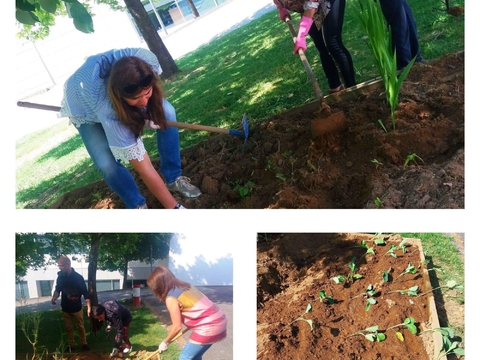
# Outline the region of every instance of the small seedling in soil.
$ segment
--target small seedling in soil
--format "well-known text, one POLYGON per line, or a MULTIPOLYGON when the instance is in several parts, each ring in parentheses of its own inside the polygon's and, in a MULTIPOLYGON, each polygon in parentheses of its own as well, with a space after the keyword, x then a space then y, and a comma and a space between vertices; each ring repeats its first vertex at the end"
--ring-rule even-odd
POLYGON ((419 156, 414 153, 413 154, 407 155, 403 168, 405 169, 408 165, 409 162, 411 161, 415 162, 416 165, 418 165, 418 162, 417 164, 416 159, 418 159, 424 162, 419 156))
POLYGON ((391 245, 389 249, 385 254, 385 255, 389 255, 395 258, 397 258, 397 256, 395 252, 397 250, 397 246, 395 245, 391 245))
POLYGON ((464 289, 462 285, 457 285, 455 280, 449 280, 445 286, 440 286, 423 293, 419 296, 422 296, 434 291, 442 288, 452 290, 462 290, 464 289))
POLYGON ((464 349, 459 347, 459 341, 452 341, 455 337, 453 330, 447 327, 441 327, 439 328, 428 329, 418 334, 421 335, 425 333, 434 331, 440 333, 442 336, 442 348, 438 354, 438 358, 451 354, 464 355, 464 349))
POLYGON ((377 292, 374 286, 370 284, 369 284, 365 291, 362 293, 350 299, 352 300, 359 297, 364 297, 366 304, 365 310, 368 311, 372 305, 377 303, 375 299, 372 298, 377 294, 377 292))
POLYGON ((378 207, 376 208, 380 208, 382 205, 382 204, 381 200, 378 196, 375 200, 375 205, 378 207))
POLYGON ((404 254, 407 252, 407 241, 404 239, 400 242, 399 246, 400 250, 401 248, 404 254))
MULTIPOLYGON (((416 325, 415 326, 415 321, 413 317, 409 317, 405 319, 403 323, 399 324, 389 327, 389 328, 385 330, 388 331, 397 327, 405 326, 412 334, 416 335, 418 331, 418 329, 416 325)), ((403 334, 399 332, 396 332, 396 335, 399 340, 404 341, 403 334)))
POLYGON ((386 338, 385 334, 381 332, 378 332, 378 325, 374 325, 376 326, 369 327, 361 331, 355 333, 349 336, 349 337, 357 335, 361 335, 365 337, 368 340, 372 342, 376 342, 374 341, 380 342, 384 341, 386 338))
POLYGON ((377 121, 381 127, 383 129, 385 133, 389 133, 388 132, 385 126, 384 125, 382 120, 381 119, 377 119, 379 120, 377 121))
POLYGON ((237 185, 236 189, 234 190, 238 190, 241 197, 246 197, 253 189, 255 185, 252 181, 248 181, 244 186, 237 185))
POLYGON ((355 257, 349 262, 348 266, 351 272, 350 273, 347 277, 348 282, 349 281, 353 281, 359 279, 363 277, 361 274, 357 274, 358 269, 356 265, 356 257, 355 257))
POLYGON ((337 284, 342 283, 346 282, 345 281, 345 277, 341 275, 338 275, 330 279, 333 281, 337 284))
POLYGON ((360 244, 360 247, 362 247, 366 249, 366 251, 364 255, 362 257, 368 254, 373 254, 374 256, 375 252, 373 248, 374 247, 369 247, 363 239, 360 244))
POLYGON ((391 277, 388 270, 383 270, 382 273, 382 278, 384 282, 389 282, 391 278, 391 277))
POLYGON ((298 321, 304 321, 308 323, 310 326, 312 332, 313 330, 313 324, 312 320, 308 319, 305 319, 304 316, 312 310, 312 307, 310 303, 308 303, 307 307, 304 313, 299 317, 293 321, 289 324, 290 326, 293 322, 298 321))
POLYGON ((333 297, 326 295, 326 291, 324 290, 322 290, 318 292, 319 296, 318 298, 314 299, 314 301, 319 300, 324 303, 327 304, 333 304, 335 303, 335 299, 333 297))
POLYGON ((375 164, 376 169, 377 169, 384 164, 381 163, 381 162, 376 159, 374 159, 370 161, 375 164))
POLYGON ((407 266, 403 272, 396 278, 392 281, 394 282, 395 281, 402 276, 406 274, 415 274, 417 272, 417 268, 415 266, 414 267, 410 261, 407 266))
POLYGON ((393 293, 397 293, 397 292, 403 295, 414 296, 418 296, 419 288, 418 286, 413 286, 408 289, 396 290, 389 291, 387 294, 393 293))

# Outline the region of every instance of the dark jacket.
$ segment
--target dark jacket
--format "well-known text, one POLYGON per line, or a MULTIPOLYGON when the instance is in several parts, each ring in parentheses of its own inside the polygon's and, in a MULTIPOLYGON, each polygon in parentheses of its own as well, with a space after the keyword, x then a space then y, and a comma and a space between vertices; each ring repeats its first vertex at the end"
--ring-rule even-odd
POLYGON ((88 291, 83 276, 75 272, 74 268, 68 276, 61 272, 61 271, 57 273, 58 276, 56 282, 55 291, 61 294, 61 305, 62 311, 69 313, 74 313, 80 311, 83 307, 81 298, 83 294, 84 299, 88 299, 88 291))
POLYGON ((105 309, 105 319, 109 325, 116 329, 115 344, 121 344, 124 337, 124 327, 128 327, 132 320, 132 315, 128 308, 121 304, 115 300, 110 300, 103 303, 102 305, 105 309))

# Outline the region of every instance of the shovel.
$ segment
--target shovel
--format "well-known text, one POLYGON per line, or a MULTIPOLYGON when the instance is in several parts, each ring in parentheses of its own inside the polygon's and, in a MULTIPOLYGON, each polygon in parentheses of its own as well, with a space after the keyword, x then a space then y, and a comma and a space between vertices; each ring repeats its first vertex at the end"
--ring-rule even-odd
MULTIPOLYGON (((329 106, 325 101, 323 94, 316 78, 304 53, 303 49, 299 49, 298 53, 307 73, 308 76, 314 88, 314 90, 320 104, 320 118, 311 121, 311 128, 312 136, 315 138, 328 133, 341 131, 346 125, 346 117, 343 111, 341 111, 332 114, 331 108, 329 106)), ((286 18, 285 20, 288 26, 294 42, 296 41, 297 34, 290 19, 286 18)))
MULTIPOLYGON (((187 129, 203 131, 219 133, 232 135, 233 136, 244 137, 243 149, 245 149, 245 146, 248 139, 249 128, 248 125, 248 120, 246 114, 244 114, 242 121, 243 132, 235 130, 226 129, 210 126, 201 125, 184 123, 167 121, 167 126, 180 128, 187 129)), ((23 107, 59 112, 61 108, 58 106, 47 105, 35 103, 19 101, 17 103, 18 106, 23 107)))

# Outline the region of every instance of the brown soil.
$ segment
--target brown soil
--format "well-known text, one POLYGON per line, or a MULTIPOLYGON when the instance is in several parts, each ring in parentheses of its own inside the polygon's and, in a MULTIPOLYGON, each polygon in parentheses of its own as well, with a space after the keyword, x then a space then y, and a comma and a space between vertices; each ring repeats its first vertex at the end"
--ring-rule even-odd
MULTIPOLYGON (((257 240, 257 360, 280 359, 323 359, 340 360, 351 359, 374 360, 437 359, 441 338, 430 333, 416 336, 403 327, 385 331, 390 327, 403 323, 406 318, 413 317, 420 332, 429 328, 437 328, 442 321, 437 313, 431 290, 431 285, 420 242, 412 239, 406 253, 398 249, 396 258, 384 255, 393 243, 398 245, 402 239, 398 236, 384 236, 387 245, 375 245, 372 241, 375 236, 364 234, 261 234, 257 240), (347 276, 350 272, 348 265, 355 256, 358 272, 363 278, 341 284, 334 283, 331 278, 341 275, 347 276), (378 324, 378 330, 387 336, 384 342, 372 342, 359 335, 350 335, 378 324), (369 284, 373 285, 377 293, 373 298, 377 301, 366 312, 366 298, 358 295, 364 292, 369 284), (387 293, 393 290, 407 289, 416 285, 420 288, 419 296, 413 297, 398 293, 387 293), (320 289, 336 300, 332 305, 318 300, 320 289), (417 273, 400 276, 410 262, 418 269, 417 273), (366 249, 360 246, 361 240, 374 249, 376 254, 365 255, 366 249), (294 321, 303 314, 304 319, 312 320, 312 328, 303 320, 294 321), (390 281, 384 281, 382 274, 387 269, 390 281), (396 330, 404 336, 404 342, 397 339, 396 330), (312 304, 312 310, 304 315, 308 304, 312 304)), ((463 313, 463 305, 449 304, 448 313, 463 313)))
MULTIPOLYGON (((94 351, 90 351, 81 353, 70 354, 66 354, 60 357, 54 357, 53 355, 47 360, 105 360, 128 359, 137 359, 139 360, 148 358, 146 357, 154 353, 146 351, 141 351, 135 351, 131 353, 128 357, 112 357, 108 354, 98 353, 94 351)), ((27 358, 23 355, 17 355, 15 359, 20 360, 27 358)), ((159 360, 158 354, 153 356, 152 356, 151 360, 159 360)))
MULTIPOLYGON (((334 112, 343 111, 348 119, 346 129, 339 133, 332 133, 313 139, 310 127, 312 120, 319 118, 317 101, 262 121, 249 118, 250 130, 244 151, 242 138, 229 135, 213 135, 197 145, 182 151, 183 172, 204 192, 198 199, 178 199, 188 208, 216 208, 233 209, 286 208, 402 208, 406 209, 437 208, 451 209, 464 208, 464 51, 422 63, 415 64, 403 84, 396 113, 396 130, 392 130, 389 107, 381 84, 364 86, 326 97, 334 112), (380 118, 389 132, 381 130, 380 118), (249 193, 241 195, 240 188, 249 193)), ((100 181, 63 195, 51 208, 124 208, 124 203, 100 181)), ((141 180, 134 174, 150 209, 163 207, 148 191, 141 180)))

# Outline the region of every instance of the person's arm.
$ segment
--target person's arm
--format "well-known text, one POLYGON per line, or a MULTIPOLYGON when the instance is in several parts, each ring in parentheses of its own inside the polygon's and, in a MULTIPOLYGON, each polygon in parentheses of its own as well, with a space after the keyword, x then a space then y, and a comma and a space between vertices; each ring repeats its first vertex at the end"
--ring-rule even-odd
POLYGON ((51 301, 52 305, 56 305, 56 301, 60 295, 60 293, 59 292, 55 290, 51 299, 51 301))
POLYGON ((140 176, 145 184, 152 193, 162 204, 166 209, 173 209, 177 204, 177 200, 172 196, 158 172, 155 170, 147 153, 144 154, 144 159, 141 161, 134 159, 130 160, 130 163, 140 176))
POLYGON ((276 6, 278 10, 278 16, 280 20, 285 22, 287 18, 291 20, 291 16, 288 10, 277 0, 273 0, 273 1, 276 6))
POLYGON ((85 300, 87 307, 87 316, 90 317, 91 315, 91 303, 90 299, 85 299, 85 300))
POLYGON ((313 8, 305 10, 301 18, 301 21, 299 25, 299 28, 294 47, 293 53, 296 54, 300 48, 305 52, 307 48, 306 41, 306 35, 308 34, 311 27, 313 23, 313 17, 317 9, 313 8))
POLYGON ((161 352, 166 351, 170 342, 181 332, 182 328, 182 317, 180 308, 180 304, 177 299, 168 297, 165 302, 173 325, 170 326, 169 332, 166 338, 162 342, 159 346, 159 351, 161 352))

